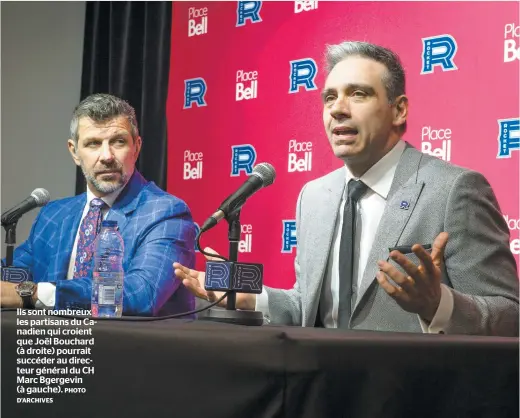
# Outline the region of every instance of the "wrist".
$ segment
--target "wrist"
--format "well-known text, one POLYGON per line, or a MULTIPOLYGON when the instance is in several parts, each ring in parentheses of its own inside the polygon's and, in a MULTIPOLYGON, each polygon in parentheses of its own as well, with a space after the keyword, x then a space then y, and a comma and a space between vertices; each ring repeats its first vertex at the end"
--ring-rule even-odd
POLYGON ((423 320, 429 324, 430 323, 431 323, 437 312, 440 302, 440 297, 437 302, 432 304, 432 305, 429 309, 419 313, 419 315, 423 320))
POLYGON ((237 302, 239 302, 237 307, 242 310, 247 310, 254 311, 256 307, 256 295, 254 294, 237 294, 237 302))

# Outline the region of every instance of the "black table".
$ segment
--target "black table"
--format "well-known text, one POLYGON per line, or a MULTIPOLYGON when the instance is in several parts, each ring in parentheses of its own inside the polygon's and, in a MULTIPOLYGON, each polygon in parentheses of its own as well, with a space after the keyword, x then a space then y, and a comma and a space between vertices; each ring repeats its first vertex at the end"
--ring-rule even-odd
POLYGON ((330 330, 292 327, 247 327, 201 321, 164 320, 153 322, 99 321, 93 328, 95 343, 91 351, 96 374, 84 377, 85 394, 55 394, 53 404, 17 404, 16 339, 16 312, 2 312, 2 417, 75 418, 131 417, 214 418, 293 417, 297 418, 342 417, 378 418, 481 417, 497 418, 518 417, 519 393, 519 346, 517 338, 410 334, 330 330))

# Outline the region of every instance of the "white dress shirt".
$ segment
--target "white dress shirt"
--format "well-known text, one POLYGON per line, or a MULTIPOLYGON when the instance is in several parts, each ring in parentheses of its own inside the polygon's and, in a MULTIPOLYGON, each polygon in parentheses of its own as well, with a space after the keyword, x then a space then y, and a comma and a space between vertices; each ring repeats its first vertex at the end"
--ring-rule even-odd
MULTIPOLYGON (((353 276, 355 280, 354 286, 360 287, 369 254, 386 205, 387 198, 391 187, 399 160, 405 148, 405 142, 399 141, 391 151, 375 164, 364 174, 359 179, 370 188, 357 202, 357 211, 354 242, 354 267, 353 276)), ((345 192, 340 205, 332 243, 333 247, 330 253, 320 298, 321 320, 326 328, 337 328, 339 299, 339 262, 341 233, 343 222, 343 213, 346 196, 345 192)), ((441 284, 441 300, 437 311, 432 321, 429 325, 418 316, 419 321, 423 332, 439 333, 446 327, 453 311, 453 296, 446 286, 441 284)), ((261 311, 266 315, 269 311, 268 304, 268 296, 265 290, 257 297, 256 310, 261 311)), ((352 175, 347 166, 345 167, 347 185, 351 179, 359 180, 352 175)))
MULTIPOLYGON (((55 297, 56 289, 54 283, 46 282, 40 282, 38 285, 38 299, 35 305, 36 308, 41 309, 50 309, 54 307, 55 303, 55 297)), ((69 280, 73 278, 79 233, 82 221, 88 212, 90 207, 90 202, 96 197, 87 187, 87 199, 79 224, 74 243, 69 263, 67 278, 69 280)), ((123 186, 117 190, 101 198, 108 206, 103 207, 102 214, 103 219, 105 219, 112 205, 123 189, 123 186)))

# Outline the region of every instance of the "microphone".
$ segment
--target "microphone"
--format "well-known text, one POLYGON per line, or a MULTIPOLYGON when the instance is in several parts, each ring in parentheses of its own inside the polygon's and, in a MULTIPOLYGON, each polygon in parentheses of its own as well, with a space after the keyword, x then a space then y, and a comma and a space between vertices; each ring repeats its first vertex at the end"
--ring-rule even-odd
POLYGON ((9 225, 17 222, 21 216, 33 209, 39 207, 46 205, 50 201, 50 196, 49 192, 45 189, 41 188, 37 188, 32 192, 30 196, 14 207, 12 208, 2 215, 1 220, 1 225, 9 225))
POLYGON ((207 219, 202 226, 199 233, 200 234, 215 226, 218 222, 241 208, 247 199, 260 189, 267 186, 271 185, 274 181, 276 174, 274 167, 268 163, 260 163, 254 167, 253 172, 237 191, 224 200, 216 212, 207 219))

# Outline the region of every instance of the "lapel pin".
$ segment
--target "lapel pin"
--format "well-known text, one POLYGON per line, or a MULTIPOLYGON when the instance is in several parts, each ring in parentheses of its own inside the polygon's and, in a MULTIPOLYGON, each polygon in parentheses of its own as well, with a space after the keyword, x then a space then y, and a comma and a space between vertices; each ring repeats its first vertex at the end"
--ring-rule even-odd
POLYGON ((404 201, 401 201, 400 205, 400 209, 408 210, 410 206, 410 203, 406 201, 402 200, 404 201))

